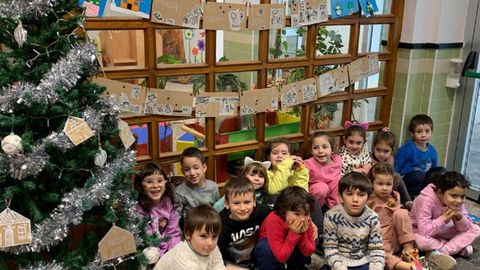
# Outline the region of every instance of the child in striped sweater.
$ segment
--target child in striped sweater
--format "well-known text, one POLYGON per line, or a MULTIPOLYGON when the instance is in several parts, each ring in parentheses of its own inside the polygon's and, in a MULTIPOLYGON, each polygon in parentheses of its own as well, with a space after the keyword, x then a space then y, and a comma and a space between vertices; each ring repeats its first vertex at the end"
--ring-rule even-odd
POLYGON ((327 263, 323 269, 348 270, 383 270, 385 265, 383 242, 380 230, 380 224, 378 215, 372 210, 366 206, 369 197, 372 193, 372 187, 368 178, 360 172, 351 172, 342 177, 339 183, 340 204, 329 210, 326 214, 324 220, 324 250, 327 263))

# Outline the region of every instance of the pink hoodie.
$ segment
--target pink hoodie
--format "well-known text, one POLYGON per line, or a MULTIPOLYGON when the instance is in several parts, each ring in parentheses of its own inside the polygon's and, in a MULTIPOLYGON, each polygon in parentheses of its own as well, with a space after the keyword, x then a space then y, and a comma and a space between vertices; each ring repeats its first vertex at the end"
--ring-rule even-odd
POLYGON ((341 175, 342 163, 342 158, 338 155, 332 154, 330 163, 325 165, 320 163, 313 157, 310 158, 304 161, 304 166, 308 169, 310 178, 309 181, 309 187, 313 186, 318 183, 323 183, 327 184, 331 192, 329 192, 329 196, 326 198, 325 203, 330 208, 334 206, 338 203, 338 183, 340 179, 341 175))

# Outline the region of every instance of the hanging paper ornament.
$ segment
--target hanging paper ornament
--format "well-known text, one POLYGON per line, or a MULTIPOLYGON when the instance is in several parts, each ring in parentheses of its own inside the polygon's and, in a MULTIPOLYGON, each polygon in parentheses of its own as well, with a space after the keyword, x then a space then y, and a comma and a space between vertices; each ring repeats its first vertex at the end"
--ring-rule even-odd
POLYGON ((7 207, 4 211, 0 213, 0 232, 4 233, 0 235, 0 249, 7 247, 27 244, 31 243, 32 239, 31 230, 31 224, 29 219, 12 210, 7 207))
POLYGON ((105 150, 103 150, 100 146, 99 149, 99 153, 96 154, 94 161, 95 165, 99 167, 103 167, 106 162, 107 158, 107 154, 105 150))
POLYGON ((20 21, 19 21, 17 26, 14 31, 14 36, 15 40, 19 45, 21 48, 26 41, 27 37, 27 30, 23 28, 22 22, 20 21))
POLYGON ((1 142, 1 147, 4 152, 8 155, 11 156, 17 154, 21 151, 23 150, 21 137, 20 137, 12 132, 11 134, 3 138, 1 142))

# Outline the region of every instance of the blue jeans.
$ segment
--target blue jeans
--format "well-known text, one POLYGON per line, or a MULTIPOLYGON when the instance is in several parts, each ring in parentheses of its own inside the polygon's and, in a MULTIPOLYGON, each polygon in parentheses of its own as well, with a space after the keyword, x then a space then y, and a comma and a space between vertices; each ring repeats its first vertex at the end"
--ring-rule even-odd
MULTIPOLYGON (((263 238, 257 242, 254 252, 256 259, 258 270, 266 270, 285 269, 284 264, 278 261, 273 254, 266 238, 263 238)), ((306 269, 305 266, 309 261, 310 257, 305 256, 301 253, 296 246, 294 250, 286 262, 287 266, 287 269, 306 269)))
MULTIPOLYGON (((368 263, 366 264, 354 267, 348 267, 349 270, 369 270, 369 265, 368 263)), ((331 267, 327 265, 324 265, 322 268, 322 270, 331 270, 331 267)))

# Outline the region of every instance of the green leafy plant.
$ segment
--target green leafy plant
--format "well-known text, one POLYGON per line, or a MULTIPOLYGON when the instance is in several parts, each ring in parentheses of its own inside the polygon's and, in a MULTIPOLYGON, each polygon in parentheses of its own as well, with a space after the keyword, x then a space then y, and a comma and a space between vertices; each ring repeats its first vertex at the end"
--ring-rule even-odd
MULTIPOLYGON (((157 63, 160 64, 180 64, 183 62, 174 55, 168 54, 167 55, 163 55, 158 57, 157 59, 157 63)), ((170 79, 170 77, 168 76, 163 76, 165 77, 161 77, 157 78, 157 87, 160 89, 165 89, 166 85, 166 84, 170 79)))

